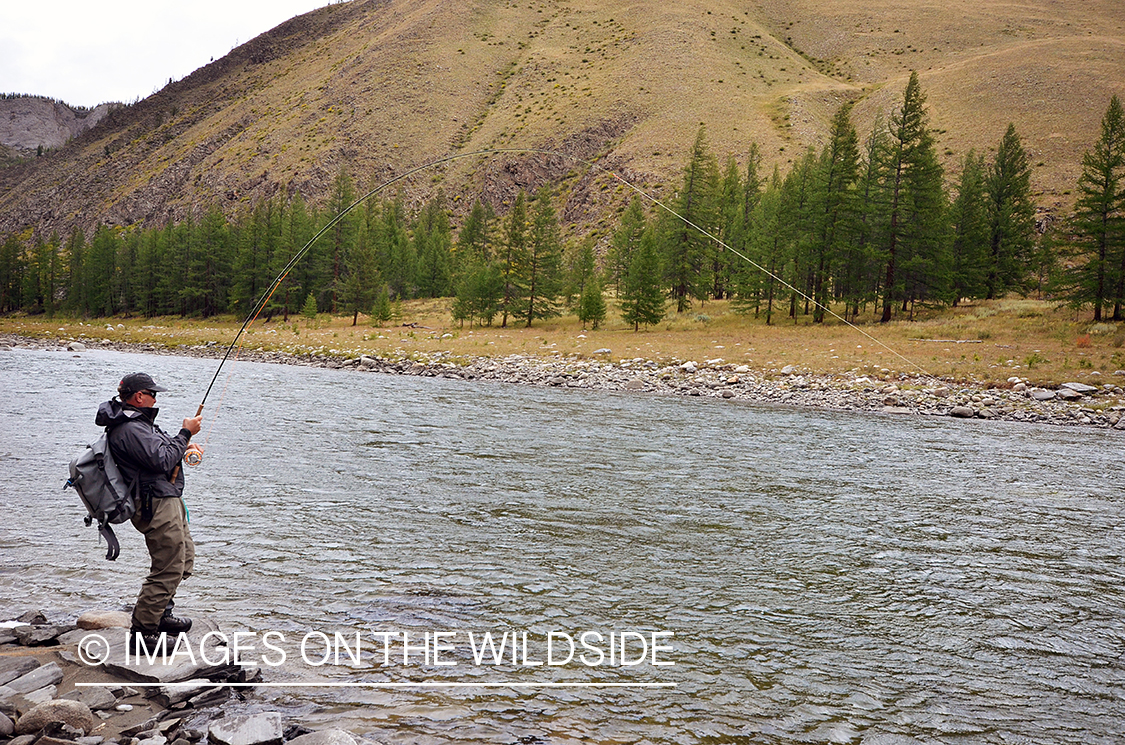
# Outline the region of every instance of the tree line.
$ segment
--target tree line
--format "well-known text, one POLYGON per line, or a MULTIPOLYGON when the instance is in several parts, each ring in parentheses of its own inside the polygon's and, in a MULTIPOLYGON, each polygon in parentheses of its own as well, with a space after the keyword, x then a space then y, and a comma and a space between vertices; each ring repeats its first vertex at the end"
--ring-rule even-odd
MULTIPOLYGON (((1074 214, 1053 232, 1037 229, 1029 160, 1015 127, 1010 125, 990 157, 972 150, 964 157, 956 184, 947 187, 917 74, 913 74, 899 106, 861 139, 851 121, 850 104, 838 109, 823 147, 808 149, 784 175, 777 166, 763 175, 758 147, 752 143, 742 166, 730 155, 721 168, 701 126, 668 211, 633 198, 599 251, 596 236, 565 240, 550 187, 517 195, 502 217, 487 203, 475 201, 454 236, 452 213, 441 191, 411 215, 401 197, 368 200, 334 224, 271 296, 264 313, 326 312, 388 319, 391 299, 451 297, 452 318, 465 324, 526 324, 571 310, 594 327, 607 317, 606 290, 611 290, 622 318, 637 329, 712 300, 729 300, 736 310, 773 322, 780 315, 822 322, 828 313, 885 322, 895 317, 913 318, 916 308, 1034 292, 1047 293, 1075 307, 1091 307, 1096 320, 1122 320, 1125 307, 1125 127, 1120 102, 1113 96, 1102 122, 1100 137, 1084 156, 1074 214)), ((299 193, 267 200, 229 219, 215 205, 200 217, 160 228, 127 230, 100 224, 90 237, 75 229, 66 240, 27 232, 8 236, 0 246, 0 312, 23 311, 92 316, 246 314, 293 255, 358 197, 352 178, 341 169, 323 206, 308 206, 299 193)))

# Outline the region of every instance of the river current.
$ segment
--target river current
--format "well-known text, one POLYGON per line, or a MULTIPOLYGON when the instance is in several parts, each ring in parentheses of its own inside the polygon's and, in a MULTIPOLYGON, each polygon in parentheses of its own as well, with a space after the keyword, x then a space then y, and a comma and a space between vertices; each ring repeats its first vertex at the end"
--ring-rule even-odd
MULTIPOLYGON (((188 471, 186 497, 198 553, 197 574, 181 585, 177 611, 201 614, 258 642, 271 630, 289 661, 262 665, 267 680, 287 684, 255 695, 316 728, 335 722, 379 742, 836 743, 1112 743, 1125 733, 1125 474, 1122 432, 768 407, 733 402, 568 390, 234 362, 225 367, 204 412, 205 463, 188 471), (601 633, 603 657, 547 666, 543 643, 549 633, 601 633), (359 662, 316 664, 298 658, 301 638, 337 635, 364 648, 359 662), (468 634, 528 634, 528 654, 499 664, 475 660, 468 634), (392 643, 386 659, 379 632, 404 632, 421 646, 429 633, 449 644, 440 661, 392 643), (625 632, 627 662, 649 653, 639 664, 608 664, 608 636, 625 632), (408 682, 478 684, 473 687, 389 687, 408 682), (364 685, 313 688, 310 681, 364 685)), ((217 361, 100 351, 72 352, 0 351, 0 620, 34 608, 68 619, 87 609, 129 607, 148 565, 142 539, 128 524, 118 528, 123 557, 109 564, 73 492, 61 490, 68 461, 99 434, 92 417, 123 374, 143 369, 172 390, 159 396, 159 422, 170 432, 196 408, 217 361)))

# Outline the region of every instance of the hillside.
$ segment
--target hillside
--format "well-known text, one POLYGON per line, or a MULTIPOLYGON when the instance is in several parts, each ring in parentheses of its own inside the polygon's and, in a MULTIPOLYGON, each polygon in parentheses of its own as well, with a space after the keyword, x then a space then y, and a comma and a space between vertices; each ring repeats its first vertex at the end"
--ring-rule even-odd
MULTIPOLYGON (((837 2, 829 0, 767 0, 753 5, 725 0, 608 4, 585 0, 533 0, 525 5, 499 0, 352 0, 296 17, 132 106, 110 112, 98 125, 42 158, 0 169, 0 234, 30 226, 65 231, 72 225, 154 223, 185 217, 218 200, 229 213, 284 190, 319 199, 342 166, 367 186, 436 158, 490 148, 543 148, 598 161, 650 189, 674 183, 700 123, 705 123, 714 153, 742 156, 752 140, 762 148, 765 167, 786 166, 806 145, 819 144, 832 114, 843 101, 856 100, 855 120, 861 134, 896 104, 911 69, 919 70, 947 169, 954 170, 967 150, 993 148, 1010 121, 1015 123, 1035 164, 1034 186, 1044 207, 1067 209, 1083 152, 1093 140, 1110 95, 1125 93, 1125 15, 1118 0, 1093 0, 1080 4, 1035 0, 1018 4, 949 0, 939 6, 920 0, 837 2)), ((529 154, 466 158, 420 173, 403 183, 409 197, 421 200, 438 184, 451 196, 484 194, 496 204, 547 179, 567 183, 566 220, 585 226, 602 224, 624 197, 606 179, 566 158, 529 154)))

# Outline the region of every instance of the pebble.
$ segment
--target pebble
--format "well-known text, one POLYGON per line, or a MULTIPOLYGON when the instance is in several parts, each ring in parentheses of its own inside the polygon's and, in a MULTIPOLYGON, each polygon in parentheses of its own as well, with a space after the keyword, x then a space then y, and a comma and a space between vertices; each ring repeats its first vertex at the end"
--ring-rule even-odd
MULTIPOLYGON (((964 383, 953 384, 921 376, 896 375, 896 383, 875 382, 869 375, 797 374, 798 365, 786 365, 779 371, 755 380, 748 365, 731 366, 720 359, 707 360, 706 368, 695 361, 677 360, 663 363, 638 357, 613 364, 609 347, 595 350, 593 358, 521 355, 453 361, 448 353, 414 354, 413 359, 399 360, 363 354, 331 356, 320 351, 300 356, 287 352, 243 351, 242 360, 279 364, 342 368, 361 373, 404 374, 535 385, 602 390, 631 390, 648 395, 704 396, 764 403, 779 403, 830 410, 883 412, 886 408, 906 408, 918 414, 936 416, 951 415, 950 403, 971 410, 974 418, 984 409, 992 419, 1070 426, 1081 424, 1096 427, 1125 429, 1125 417, 1119 416, 1117 425, 1104 416, 1076 415, 1077 405, 1059 397, 1072 394, 1079 403, 1091 398, 1115 405, 1110 396, 1120 395, 1120 386, 1096 388, 1086 396, 1070 387, 1061 388, 1065 393, 1030 386, 1023 378, 1010 377, 1011 392, 976 389, 964 383)), ((169 350, 146 344, 113 343, 114 349, 213 358, 223 355, 223 347, 203 345, 169 350)), ((0 334, 0 341, 25 348, 66 349, 68 341, 40 340, 0 334)), ((886 380, 892 371, 882 370, 875 374, 886 380)))

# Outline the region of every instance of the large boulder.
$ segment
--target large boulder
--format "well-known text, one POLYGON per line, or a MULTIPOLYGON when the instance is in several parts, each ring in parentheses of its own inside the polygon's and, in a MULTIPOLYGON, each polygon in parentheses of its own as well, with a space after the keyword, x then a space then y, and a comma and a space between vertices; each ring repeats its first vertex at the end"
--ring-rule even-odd
POLYGON ((282 742, 283 732, 280 713, 268 712, 259 714, 228 717, 212 723, 208 733, 210 742, 222 745, 278 745, 282 742))
POLYGON ((65 724, 87 734, 94 728, 93 717, 89 707, 80 702, 62 699, 49 701, 36 706, 21 717, 17 723, 17 732, 22 735, 33 734, 53 723, 65 724))
POLYGON ((87 611, 79 616, 76 621, 76 625, 81 629, 94 630, 112 628, 131 628, 131 615, 124 611, 87 611))

